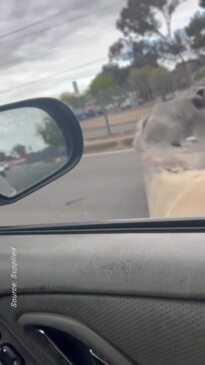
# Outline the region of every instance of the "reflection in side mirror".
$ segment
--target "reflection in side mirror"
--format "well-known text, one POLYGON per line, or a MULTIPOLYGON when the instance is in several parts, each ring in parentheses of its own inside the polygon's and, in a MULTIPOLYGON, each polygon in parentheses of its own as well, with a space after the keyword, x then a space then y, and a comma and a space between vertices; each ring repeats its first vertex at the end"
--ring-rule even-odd
POLYGON ((21 198, 53 180, 65 173, 75 166, 79 161, 82 155, 83 147, 82 133, 79 124, 71 110, 58 100, 46 98, 40 98, 0 107, 0 205, 11 203, 21 198))
POLYGON ((32 108, 23 108, 15 110, 10 110, 0 113, 0 193, 7 197, 11 197, 23 192, 28 188, 51 175, 63 167, 67 163, 69 158, 67 152, 66 143, 61 131, 55 123, 43 110, 32 108))

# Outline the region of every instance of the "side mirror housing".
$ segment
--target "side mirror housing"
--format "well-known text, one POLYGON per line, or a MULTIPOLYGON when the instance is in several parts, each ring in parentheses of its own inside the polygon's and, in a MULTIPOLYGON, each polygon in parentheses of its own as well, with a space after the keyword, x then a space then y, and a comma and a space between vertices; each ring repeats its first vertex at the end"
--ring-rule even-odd
POLYGON ((37 190, 68 172, 77 165, 81 158, 83 153, 83 139, 80 125, 72 111, 63 103, 57 99, 49 98, 38 98, 0 106, 0 205, 13 203, 37 190))

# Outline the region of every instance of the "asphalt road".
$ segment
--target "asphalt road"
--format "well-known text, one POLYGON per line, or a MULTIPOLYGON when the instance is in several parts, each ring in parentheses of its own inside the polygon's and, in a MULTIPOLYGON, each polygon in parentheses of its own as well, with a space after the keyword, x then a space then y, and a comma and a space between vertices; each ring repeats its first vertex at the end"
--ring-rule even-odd
POLYGON ((12 187, 16 189, 17 193, 23 191, 27 188, 33 185, 44 178, 50 175, 61 168, 64 164, 64 162, 51 162, 39 161, 41 162, 37 162, 30 164, 26 163, 21 165, 11 167, 6 176, 7 180, 12 187))
POLYGON ((85 156, 76 168, 66 175, 40 190, 12 205, 8 206, 0 207, 0 219, 1 225, 30 224, 57 223, 114 219, 126 219, 147 217, 148 213, 147 204, 142 171, 139 160, 135 151, 119 151, 121 152, 107 153, 85 156))

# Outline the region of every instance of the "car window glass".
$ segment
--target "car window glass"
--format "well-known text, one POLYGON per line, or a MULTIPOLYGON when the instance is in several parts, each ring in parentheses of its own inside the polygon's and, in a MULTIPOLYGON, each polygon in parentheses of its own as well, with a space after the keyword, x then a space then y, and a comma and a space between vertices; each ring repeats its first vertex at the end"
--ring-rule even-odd
MULTIPOLYGON (((100 0, 96 2, 88 0, 43 0, 9 0, 0 4, 0 41, 1 47, 0 70, 0 93, 1 105, 23 99, 50 96, 58 98, 71 108, 81 124, 84 140, 84 155, 78 166, 68 174, 13 205, 0 207, 1 226, 10 225, 56 223, 120 219, 194 217, 205 216, 205 63, 205 0, 100 0)), ((9 163, 1 148, 2 139, 0 146, 0 181, 4 179, 10 168, 9 163)), ((19 154, 19 170, 21 164, 19 154)))

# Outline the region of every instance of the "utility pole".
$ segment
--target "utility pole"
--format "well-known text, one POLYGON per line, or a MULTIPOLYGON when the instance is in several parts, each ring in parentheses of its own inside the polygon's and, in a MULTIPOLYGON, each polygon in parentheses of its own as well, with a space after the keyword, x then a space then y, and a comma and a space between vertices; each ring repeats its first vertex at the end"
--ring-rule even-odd
POLYGON ((78 100, 78 108, 81 108, 81 104, 80 95, 79 87, 77 81, 74 81, 72 82, 74 93, 78 100))
POLYGON ((112 131, 111 131, 109 119, 106 107, 104 104, 104 101, 102 97, 101 91, 100 89, 98 93, 99 97, 99 101, 101 106, 103 110, 105 121, 107 132, 109 136, 112 134, 112 131))

